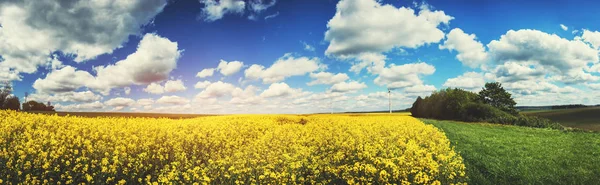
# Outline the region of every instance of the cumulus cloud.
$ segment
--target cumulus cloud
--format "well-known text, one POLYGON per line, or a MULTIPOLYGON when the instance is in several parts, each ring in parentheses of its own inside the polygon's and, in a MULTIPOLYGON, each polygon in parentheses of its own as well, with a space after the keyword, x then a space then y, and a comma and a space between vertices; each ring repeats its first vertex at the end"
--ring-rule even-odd
POLYGON ((102 97, 90 91, 82 91, 80 92, 67 92, 51 94, 41 93, 35 93, 28 96, 27 101, 32 100, 40 102, 76 102, 80 103, 97 101, 102 99, 102 97))
POLYGON ((185 88, 183 81, 179 79, 180 80, 170 80, 165 83, 164 88, 165 92, 175 92, 182 91, 186 90, 186 86, 185 88))
POLYGON ((200 78, 204 78, 209 77, 213 75, 215 70, 214 68, 207 68, 209 69, 204 69, 199 72, 198 72, 196 76, 200 78))
POLYGON ((66 105, 59 104, 55 104, 54 106, 56 110, 63 111, 69 111, 73 112, 84 111, 98 111, 104 108, 104 104, 99 101, 94 101, 96 102, 84 103, 78 103, 66 105))
POLYGON ((116 97, 118 98, 115 98, 105 101, 104 104, 109 106, 116 107, 128 107, 133 105, 137 102, 135 100, 128 98, 116 97))
POLYGON ((197 82, 194 87, 197 89, 203 89, 207 87, 207 86, 211 84, 211 82, 209 81, 199 81, 201 82, 197 82))
POLYGON ((160 104, 177 105, 184 105, 190 102, 188 99, 182 97, 176 96, 164 96, 160 98, 155 102, 160 104))
POLYGON ((259 96, 257 96, 257 93, 260 89, 257 87, 250 85, 243 89, 239 88, 235 88, 232 92, 232 99, 228 102, 237 105, 256 105, 264 102, 263 98, 259 96))
POLYGON ((541 67, 537 67, 533 66, 533 68, 529 66, 515 62, 508 62, 501 65, 496 66, 496 68, 490 71, 492 72, 487 76, 492 75, 488 77, 497 81, 510 83, 511 82, 521 81, 526 80, 532 80, 544 78, 546 75, 546 71, 541 67))
POLYGON ((306 84, 312 87, 312 85, 325 84, 329 85, 338 83, 343 82, 349 79, 348 75, 344 73, 339 73, 335 74, 327 72, 321 72, 317 73, 310 73, 309 77, 313 79, 314 80, 306 84))
POLYGON ((345 92, 356 91, 362 89, 367 88, 367 85, 363 82, 352 81, 348 82, 342 82, 334 84, 331 88, 330 91, 335 92, 345 92))
POLYGON ((205 21, 210 22, 221 19, 225 14, 243 14, 246 4, 243 0, 222 0, 218 1, 214 0, 201 0, 199 1, 205 5, 202 10, 200 17, 205 21))
POLYGON ((420 85, 416 85, 408 87, 404 89, 403 89, 405 93, 428 93, 432 92, 436 90, 435 86, 431 85, 427 85, 419 84, 420 85))
POLYGON ((151 94, 157 94, 170 93, 187 90, 182 81, 182 80, 169 80, 165 82, 164 86, 163 86, 158 83, 152 83, 150 84, 145 88, 142 90, 151 94))
POLYGON ((590 44, 596 49, 600 49, 600 32, 596 31, 592 31, 584 29, 583 32, 583 33, 580 37, 582 40, 590 44))
POLYGON ((288 53, 280 58, 269 67, 267 68, 261 65, 254 64, 244 71, 246 79, 255 80, 262 79, 263 83, 268 84, 282 81, 289 77, 294 76, 299 76, 322 69, 326 69, 326 66, 320 63, 318 58, 313 58, 301 57, 297 58, 288 53))
POLYGON ((212 83, 206 87, 203 91, 196 95, 196 99, 202 99, 217 98, 222 97, 228 95, 232 94, 231 93, 236 87, 232 84, 219 81, 212 83))
POLYGON ((52 62, 45 59, 56 51, 75 56, 75 61, 80 62, 92 59, 101 54, 110 53, 116 48, 120 48, 130 35, 138 34, 141 26, 146 24, 163 9, 167 2, 163 0, 154 0, 144 1, 140 0, 126 1, 85 1, 81 0, 63 1, 44 1, 27 0, 23 1, 0 1, 0 54, 4 60, 0 64, 0 68, 7 68, 18 73, 33 73, 37 71, 38 66, 42 66, 52 62))
POLYGON ((468 72, 456 77, 447 79, 443 86, 453 88, 459 88, 468 90, 472 91, 476 91, 483 87, 485 84, 485 79, 483 74, 475 72, 468 72))
POLYGON ((600 83, 587 83, 584 85, 591 89, 596 90, 600 90, 600 83))
POLYGON ((147 87, 142 90, 145 92, 147 92, 151 94, 162 94, 164 93, 164 89, 160 84, 156 83, 152 83, 147 86, 147 87))
POLYGON ((560 24, 560 26, 562 30, 567 31, 568 29, 568 27, 562 24, 560 24))
POLYGON ((424 75, 432 75, 435 71, 435 67, 429 64, 422 62, 414 63, 399 65, 392 64, 388 67, 382 69, 378 76, 375 78, 374 83, 381 86, 386 86, 392 89, 409 87, 415 85, 419 85, 423 84, 423 83, 419 76, 424 75))
POLYGON ((175 69, 177 61, 180 55, 176 42, 172 42, 167 39, 154 34, 146 34, 141 40, 135 53, 129 55, 126 59, 116 62, 114 65, 100 66, 95 67, 96 77, 92 76, 88 71, 78 70, 71 66, 66 66, 61 69, 52 71, 43 79, 37 79, 33 85, 36 90, 43 92, 62 92, 73 91, 83 86, 88 87, 105 95, 109 95, 111 88, 122 87, 126 87, 133 84, 140 85, 166 80, 173 69, 175 69))
POLYGON ((221 1, 213 0, 200 0, 200 2, 204 4, 200 16, 204 21, 209 22, 215 21, 223 18, 224 15, 229 14, 234 14, 243 15, 247 11, 250 15, 247 17, 252 20, 258 20, 260 14, 269 8, 276 4, 276 0, 252 0, 248 2, 241 0, 219 0, 221 1))
POLYGON ((243 66, 243 62, 237 61, 233 61, 229 62, 222 60, 221 60, 217 68, 218 71, 225 76, 229 76, 234 74, 240 71, 243 66))
POLYGON ((93 76, 87 72, 78 70, 71 66, 67 66, 58 70, 52 71, 46 75, 45 79, 37 79, 33 84, 33 88, 42 93, 62 93, 67 92, 74 91, 87 84, 95 80, 93 76))
POLYGON ((498 40, 493 40, 487 45, 492 59, 497 63, 501 64, 509 62, 517 62, 524 65, 536 65, 544 68, 547 72, 557 75, 555 78, 566 83, 579 83, 597 79, 583 71, 588 68, 590 64, 598 63, 599 59, 598 54, 598 50, 590 47, 580 40, 568 40, 560 37, 554 34, 550 34, 535 30, 524 29, 526 30, 510 30, 498 40))
POLYGON ((167 79, 171 71, 175 69, 181 52, 178 48, 178 44, 155 34, 150 33, 145 35, 140 42, 136 51, 126 57, 126 59, 116 62, 114 65, 100 66, 93 68, 97 74, 95 82, 88 86, 106 93, 110 88, 127 86, 133 84, 139 85, 162 81, 167 79))
POLYGON ((141 106, 150 106, 154 104, 154 100, 149 98, 145 98, 147 99, 139 99, 136 101, 136 105, 141 106))
POLYGON ((397 8, 390 4, 383 5, 375 0, 343 0, 338 2, 335 15, 327 24, 328 29, 325 34, 325 40, 330 42, 325 54, 340 57, 350 57, 367 52, 379 53, 402 47, 409 48, 416 48, 423 45, 438 42, 444 37, 444 33, 437 27, 442 24, 447 24, 454 18, 447 15, 442 11, 432 11, 423 5, 417 14, 412 8, 403 7, 397 8))
POLYGON ((281 83, 274 83, 269 86, 268 89, 267 89, 260 94, 261 97, 269 98, 274 97, 282 97, 291 95, 302 92, 301 91, 301 89, 294 89, 292 88, 287 84, 283 82, 279 82, 281 83))
POLYGON ((460 28, 456 28, 447 33, 447 38, 444 43, 439 45, 440 49, 456 50, 459 54, 455 57, 465 65, 474 68, 478 67, 486 62, 488 57, 484 47, 480 42, 476 41, 476 37, 475 34, 467 34, 463 32, 460 28))

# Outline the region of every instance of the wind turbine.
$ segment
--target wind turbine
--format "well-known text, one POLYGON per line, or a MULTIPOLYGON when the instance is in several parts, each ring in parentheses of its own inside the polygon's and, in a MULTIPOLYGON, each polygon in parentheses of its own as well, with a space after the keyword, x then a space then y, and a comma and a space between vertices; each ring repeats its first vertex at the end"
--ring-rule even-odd
POLYGON ((389 108, 389 113, 391 114, 392 113, 391 102, 391 90, 388 86, 388 94, 389 108))

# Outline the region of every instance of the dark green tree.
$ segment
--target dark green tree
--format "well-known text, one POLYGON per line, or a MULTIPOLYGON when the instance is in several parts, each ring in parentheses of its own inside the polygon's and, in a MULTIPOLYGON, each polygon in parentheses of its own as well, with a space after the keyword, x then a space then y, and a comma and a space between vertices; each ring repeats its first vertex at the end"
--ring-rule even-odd
POLYGON ((23 111, 55 111, 53 106, 49 105, 48 106, 42 103, 34 101, 29 101, 25 103, 23 103, 23 111))
POLYGON ((411 110, 411 115, 415 117, 421 117, 420 113, 418 112, 420 111, 419 108, 422 103, 423 103, 422 100, 423 100, 419 95, 418 98, 416 100, 413 104, 410 110, 411 110))
POLYGON ((12 95, 13 90, 11 84, 8 82, 3 82, 0 86, 0 109, 3 109, 20 110, 20 103, 18 97, 12 95))
POLYGON ((497 108, 503 111, 514 115, 518 114, 515 108, 516 103, 511 96, 511 94, 506 91, 499 82, 489 82, 485 84, 485 86, 479 93, 479 97, 481 101, 492 106, 497 108))

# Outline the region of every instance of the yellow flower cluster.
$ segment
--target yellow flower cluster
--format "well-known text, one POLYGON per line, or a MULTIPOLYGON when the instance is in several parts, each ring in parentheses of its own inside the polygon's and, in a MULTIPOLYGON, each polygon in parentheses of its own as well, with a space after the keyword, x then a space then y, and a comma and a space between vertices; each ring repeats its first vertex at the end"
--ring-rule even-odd
POLYGON ((409 116, 395 115, 240 115, 202 117, 193 119, 107 118, 63 117, 23 113, 12 111, 0 111, 0 183, 49 184, 349 184, 465 184, 465 167, 460 156, 451 149, 449 141, 441 131, 409 116))

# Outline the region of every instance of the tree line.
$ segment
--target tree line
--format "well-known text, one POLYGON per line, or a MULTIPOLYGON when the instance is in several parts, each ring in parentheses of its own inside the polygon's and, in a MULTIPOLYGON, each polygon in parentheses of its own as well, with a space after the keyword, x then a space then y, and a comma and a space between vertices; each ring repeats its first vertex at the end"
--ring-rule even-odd
POLYGON ((559 124, 543 118, 522 115, 518 113, 515 107, 516 103, 513 99, 511 94, 504 89, 500 83, 496 82, 485 83, 485 85, 480 92, 476 93, 457 88, 448 88, 433 92, 431 95, 424 98, 418 97, 411 108, 412 117, 427 118, 447 120, 453 120, 471 122, 484 122, 504 124, 534 127, 562 129, 563 127, 559 124))
POLYGON ((47 104, 45 104, 35 101, 27 101, 21 105, 19 98, 13 94, 13 89, 11 84, 5 81, 0 88, 0 110, 13 110, 20 111, 18 110, 27 111, 55 111, 53 107, 49 101, 47 104))

